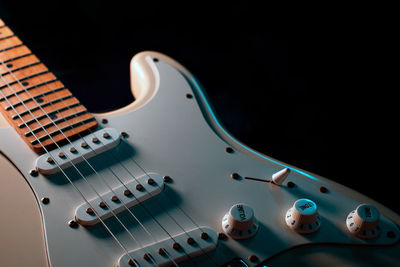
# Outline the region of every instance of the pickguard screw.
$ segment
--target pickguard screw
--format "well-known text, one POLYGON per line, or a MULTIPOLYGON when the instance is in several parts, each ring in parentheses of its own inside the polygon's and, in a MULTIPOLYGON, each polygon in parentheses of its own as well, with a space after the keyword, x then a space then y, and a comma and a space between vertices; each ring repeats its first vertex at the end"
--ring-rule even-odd
POLYGON ((253 263, 258 261, 258 257, 255 255, 253 254, 248 257, 249 261, 253 262, 253 263))
POLYGON ((202 232, 200 236, 203 240, 207 240, 209 237, 209 236, 206 232, 202 232))
POLYGON ((43 197, 41 200, 42 203, 44 204, 48 204, 50 201, 51 200, 47 197, 43 197))
POLYGON ((186 94, 186 98, 191 99, 193 98, 193 95, 191 94, 186 94))
POLYGON ((287 186, 290 188, 292 188, 296 185, 292 182, 290 180, 288 183, 287 181, 287 186))
POLYGON ((154 63, 155 62, 158 62, 160 60, 157 58, 153 58, 154 63))
POLYGON ((31 169, 33 170, 30 170, 29 174, 34 177, 37 177, 38 175, 38 171, 35 169, 31 169))
POLYGON ((319 188, 319 191, 322 193, 327 193, 328 189, 326 187, 322 186, 319 188))
POLYGON ((241 176, 237 173, 232 173, 231 176, 232 179, 237 179, 241 176))
POLYGON ((164 176, 163 178, 164 182, 170 182, 172 180, 170 176, 164 176))
POLYGON ((226 147, 225 150, 227 153, 233 153, 234 152, 233 148, 229 147, 226 147))
POLYGON ((72 228, 76 228, 80 225, 74 220, 70 220, 68 223, 68 225, 72 228))
POLYGON ((107 119, 103 119, 100 121, 104 124, 107 124, 108 122, 108 120, 107 119))
POLYGON ((154 179, 150 178, 149 178, 147 182, 150 186, 151 185, 155 184, 155 183, 154 179))
POLYGON ((122 138, 127 138, 130 136, 125 132, 121 132, 120 135, 122 138))
POLYGON ((221 232, 219 233, 218 234, 218 239, 221 240, 225 240, 227 237, 225 233, 221 232))

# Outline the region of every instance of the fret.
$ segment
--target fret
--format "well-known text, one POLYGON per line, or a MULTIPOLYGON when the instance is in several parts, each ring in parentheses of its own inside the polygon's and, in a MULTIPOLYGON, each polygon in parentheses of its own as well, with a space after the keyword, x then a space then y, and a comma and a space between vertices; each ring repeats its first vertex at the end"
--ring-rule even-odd
POLYGON ((20 105, 31 106, 32 104, 27 102, 32 101, 33 105, 37 105, 39 104, 44 105, 48 102, 52 102, 57 98, 62 98, 59 96, 72 96, 69 91, 69 90, 64 87, 60 87, 53 90, 48 91, 44 91, 38 92, 40 90, 36 90, 36 94, 33 93, 29 94, 25 92, 21 93, 18 97, 15 95, 8 97, 7 107, 6 105, 5 110, 10 110, 20 105), (55 93, 60 92, 60 95, 48 97, 50 95, 54 93, 57 94, 55 93))
POLYGON ((16 36, 12 36, 12 37, 2 40, 0 40, 0 52, 8 50, 14 47, 22 45, 22 41, 16 36))
POLYGON ((14 120, 20 119, 19 116, 21 116, 24 121, 31 120, 35 115, 35 117, 40 116, 45 113, 50 113, 54 112, 59 109, 69 105, 78 104, 79 102, 76 98, 71 96, 65 99, 59 99, 59 101, 53 101, 52 103, 48 103, 45 105, 37 106, 29 110, 28 110, 23 106, 19 106, 14 109, 18 112, 18 114, 13 110, 8 112, 12 113, 11 114, 11 118, 14 120), (42 109, 39 108, 41 107, 42 109))
POLYGON ((58 144, 63 144, 75 138, 97 128, 98 124, 95 118, 87 110, 56 77, 22 42, 0 19, 0 112, 16 130, 23 139, 36 153, 44 153, 44 146, 48 150, 55 148, 54 141, 58 144), (35 134, 39 138, 40 142, 36 140, 35 134))
POLYGON ((0 28, 0 40, 6 39, 10 37, 14 36, 14 34, 9 28, 5 26, 5 27, 0 28))
POLYGON ((8 74, 11 72, 17 71, 32 66, 39 64, 40 62, 38 58, 35 55, 31 54, 26 57, 20 58, 13 61, 9 61, 8 63, 4 64, 0 64, 0 74, 3 75, 8 74))
POLYGON ((86 109, 85 110, 72 114, 65 116, 55 120, 50 120, 46 123, 40 123, 37 128, 32 129, 30 126, 31 130, 27 132, 26 131, 24 135, 27 137, 42 130, 50 127, 53 126, 54 126, 56 129, 55 124, 59 125, 61 123, 59 122, 64 122, 69 120, 73 118, 75 118, 88 113, 86 109))
POLYGON ((48 138, 57 134, 60 134, 60 130, 62 132, 69 129, 73 129, 76 126, 83 125, 87 123, 95 120, 95 118, 91 117, 89 117, 82 120, 78 120, 78 121, 71 124, 66 124, 58 129, 57 128, 51 132, 47 131, 48 133, 48 135, 45 131, 44 134, 40 136, 36 135, 37 139, 36 139, 30 142, 33 144, 33 145, 38 143, 38 139, 37 141, 38 138, 40 142, 48 138))
POLYGON ((31 54, 31 52, 27 46, 23 45, 6 51, 0 52, 0 62, 4 62, 5 63, 12 60, 31 54))
MULTIPOLYGON (((53 73, 49 72, 43 74, 39 76, 37 76, 27 79, 23 81, 29 84, 28 85, 23 87, 22 85, 18 83, 12 84, 11 88, 7 86, 0 89, 4 95, 8 97, 9 96, 14 95, 14 93, 20 93, 25 91, 29 91, 40 86, 53 82, 57 80, 53 73)), ((3 99, 3 95, 1 95, 1 100, 3 99)))
POLYGON ((8 74, 4 75, 0 81, 0 88, 11 85, 15 83, 21 82, 24 87, 25 87, 24 80, 48 72, 48 70, 46 66, 42 63, 40 63, 40 64, 28 67, 29 68, 24 68, 18 71, 14 71, 12 74, 8 74))
POLYGON ((37 120, 39 120, 39 121, 47 117, 48 116, 51 118, 56 118, 60 116, 62 116, 63 112, 67 110, 71 110, 78 111, 82 109, 85 109, 85 107, 79 103, 74 103, 76 104, 68 105, 56 110, 56 111, 49 113, 43 113, 43 115, 37 116, 36 117, 31 119, 32 120, 26 120, 18 125, 19 128, 23 128, 31 124, 37 120))

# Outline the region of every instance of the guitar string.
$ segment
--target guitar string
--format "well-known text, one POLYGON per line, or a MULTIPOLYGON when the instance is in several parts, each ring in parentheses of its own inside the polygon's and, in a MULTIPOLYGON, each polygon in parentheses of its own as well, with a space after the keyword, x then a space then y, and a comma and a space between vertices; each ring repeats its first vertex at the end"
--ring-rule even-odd
MULTIPOLYGON (((183 213, 186 218, 188 218, 195 227, 200 229, 200 226, 180 207, 174 202, 168 194, 165 194, 168 199, 172 202, 174 206, 178 207, 179 210, 183 213)), ((184 227, 180 225, 172 215, 166 210, 164 206, 160 204, 160 200, 159 202, 157 198, 157 201, 160 205, 164 211, 185 234, 189 237, 191 237, 190 236, 184 228, 184 227)), ((138 166, 145 175, 149 178, 151 178, 151 177, 146 170, 137 163, 133 158, 129 157, 132 161, 134 165, 138 166)), ((133 178, 137 181, 137 179, 133 173, 120 161, 115 160, 115 162, 121 165, 131 176, 133 178)), ((163 226, 158 222, 147 208, 146 208, 144 204, 142 207, 146 210, 149 215, 154 219, 167 234, 169 234, 167 230, 165 230, 163 226)), ((110 170, 120 183, 127 188, 123 181, 121 181, 117 175, 110 168, 110 170)), ((217 265, 214 261, 210 256, 208 256, 211 261, 216 265, 217 265)), ((203 254, 208 255, 208 253, 203 251, 205 250, 200 248, 203 253, 203 254)), ((93 132, 89 129, 90 134, 94 135, 93 134, 93 132)), ((92 149, 92 150, 97 156, 97 152, 92 149)), ((116 153, 115 154, 113 149, 112 153, 118 157, 116 153)), ((79 122, 83 125, 85 123, 81 122, 79 122)), ((159 185, 157 183, 157 186, 161 189, 159 185)), ((153 196, 151 192, 148 193, 153 196)), ((137 200, 141 203, 143 201, 137 200)), ((72 110, 72 108, 66 107, 68 108, 72 110)), ((77 134, 81 137, 79 133, 77 134)), ((147 191, 145 187, 144 190, 146 190, 147 191)), ((77 115, 73 115, 76 116, 77 118, 77 115)), ((112 135, 111 138, 113 138, 112 135)))
MULTIPOLYGON (((100 176, 104 183, 105 183, 110 190, 115 194, 113 190, 108 184, 103 177, 98 174, 97 172, 84 157, 83 155, 82 157, 86 162, 98 176, 100 176)), ((169 233, 154 217, 148 210, 148 209, 144 207, 146 210, 162 229, 169 235, 171 239, 175 241, 174 239, 169 233)), ((137 218, 133 214, 124 204, 125 207, 138 222, 153 239, 155 240, 155 239, 137 218)), ((38 106, 47 116, 70 143, 71 145, 71 142, 58 127, 55 123, 41 107, 39 104, 38 106)), ((118 218, 117 218, 118 220, 128 233, 129 233, 132 238, 136 240, 129 231, 118 218)), ((126 186, 111 169, 110 170, 113 174, 121 183, 125 188, 127 188, 126 186)), ((34 99, 30 92, 26 90, 26 89, 21 83, 21 87, 23 87, 25 92, 31 96, 31 99, 34 99)), ((102 201, 106 203, 103 198, 102 198, 94 188, 92 188, 100 198, 102 201)), ((170 259, 175 265, 177 265, 171 257, 170 259)), ((188 256, 189 260, 191 258, 186 252, 184 253, 188 256)), ((112 213, 116 218, 117 216, 113 211, 112 213)), ((136 197, 135 197, 138 202, 142 203, 136 197)), ((12 74, 16 80, 20 81, 12 74)), ((9 71, 11 73, 13 72, 6 67, 9 71)), ((22 100, 16 95, 19 100, 22 101, 22 100)), ((137 181, 137 179, 132 175, 135 180, 137 181)), ((139 242, 137 240, 137 243, 141 246, 139 242)), ((63 117, 64 121, 66 121, 67 120, 63 117)), ((97 154, 92 148, 91 147, 92 151, 93 151, 97 154)), ((186 233, 186 232, 183 228, 182 230, 186 233)), ((24 105, 27 109, 26 105, 24 105)), ((44 96, 43 93, 42 96, 44 96)), ((91 131, 90 128, 89 131, 91 131)))
MULTIPOLYGON (((143 225, 129 209, 130 208, 127 208, 125 203, 124 202, 124 206, 138 222, 151 237, 152 237, 154 241, 155 239, 143 225)), ((113 190, 108 184, 103 177, 99 175, 95 169, 87 162, 84 156, 82 156, 86 162, 97 175, 101 177, 103 181, 111 191, 115 194, 113 190)), ((42 108, 40 105, 38 105, 40 109, 44 112, 45 112, 47 116, 70 143, 72 143, 70 141, 56 124, 42 108)), ((188 234, 185 230, 176 220, 174 217, 170 215, 168 211, 167 212, 164 207, 164 210, 173 221, 186 233, 189 238, 188 234)), ((168 232, 154 217, 148 210, 144 207, 146 210, 151 216, 160 226, 170 237, 172 240, 173 238, 168 232)), ((194 220, 185 212, 179 207, 179 208, 186 217, 198 228, 200 228, 198 224, 194 222, 194 220)), ((133 159, 132 158, 133 163, 139 167, 149 178, 151 178, 149 174, 133 159)), ((109 167, 110 170, 113 174, 125 188, 127 188, 126 186, 110 168, 109 167)), ((124 165, 119 162, 123 168, 127 170, 133 178, 137 181, 135 177, 124 165)), ((31 97, 33 99, 34 99, 30 92, 26 90, 22 84, 21 85, 25 90, 31 97)), ((174 205, 177 206, 171 199, 167 196, 174 205)), ((61 117, 68 123, 64 116, 61 117)), ((74 112, 74 116, 77 117, 77 116, 74 112)), ((75 130, 72 126, 72 128, 75 133, 75 130)), ((17 80, 17 78, 13 75, 15 79, 17 80)), ((67 108, 72 110, 69 106, 67 108)), ((58 110, 55 112, 60 113, 58 110)), ((97 154, 91 147, 90 148, 97 154)), ((12 75, 12 71, 9 70, 12 75)), ((54 105, 51 103, 50 101, 50 105, 54 105)), ((129 230, 125 229, 127 230, 130 234, 129 230)), ((57 92, 54 93, 57 95, 57 92)), ((152 195, 150 191, 150 195, 152 195)), ((138 200, 138 202, 142 202, 140 201, 138 200)), ((114 213, 112 214, 116 216, 114 213)), ((132 236, 131 234, 132 238, 135 238, 132 236)), ((206 254, 204 251, 202 252, 206 254)), ((43 94, 40 95, 44 96, 43 94)), ((91 132, 90 128, 89 131, 91 132)), ((81 137, 80 133, 79 136, 81 137)), ((100 198, 104 201, 101 197, 100 198)), ((99 195, 97 192, 96 193, 99 195)))
MULTIPOLYGON (((92 209, 95 214, 106 228, 107 230, 112 236, 128 255, 128 256, 136 265, 136 261, 131 257, 126 248, 116 237, 109 228, 100 217, 94 208, 84 196, 84 194, 74 185, 72 181, 66 174, 58 164, 56 163, 57 167, 61 170, 63 174, 73 186, 77 190, 84 200, 88 206, 92 209)), ((51 136, 45 128, 36 118, 27 106, 23 102, 9 83, 5 79, 1 73, 0 75, 1 78, 5 84, 21 102, 23 104, 30 114, 44 130, 49 136, 52 140, 55 145, 64 153, 64 150, 60 148, 56 142, 51 136)), ((16 114, 27 127, 35 138, 44 149, 48 155, 52 158, 55 163, 56 161, 51 155, 37 136, 22 117, 11 103, 6 95, 0 90, 3 97, 12 108, 16 114)), ((70 163, 76 170, 79 174, 86 182, 104 203, 105 202, 99 194, 87 180, 71 160, 70 163)), ((112 210, 110 210, 113 215, 132 238, 135 241, 141 246, 126 227, 115 214, 112 210)), ((14 74, 13 76, 22 87, 26 89, 22 84, 18 78, 17 79, 14 74)), ((11 72, 5 64, 3 60, 0 60, 0 63, 8 69, 11 74, 11 72)))
MULTIPOLYGON (((186 217, 192 222, 195 227, 200 229, 200 226, 181 208, 167 195, 167 197, 173 204, 179 208, 184 215, 186 217)), ((191 236, 187 232, 165 208, 161 203, 160 205, 167 214, 182 231, 189 237, 191 236)), ((174 241, 173 237, 169 233, 144 205, 141 205, 152 218, 169 236, 174 241)), ((141 170, 147 177, 151 178, 144 168, 141 167, 135 160, 131 158, 132 162, 141 169, 141 170)), ((153 239, 155 242, 155 239, 146 229, 136 217, 131 212, 124 204, 125 207, 139 223, 144 229, 153 239)), ((137 178, 119 161, 117 162, 138 182, 137 178)), ((126 186, 112 170, 111 168, 108 168, 123 186, 128 189, 126 186)), ((103 177, 101 176, 103 181, 114 194, 113 189, 109 186, 103 177)), ((208 256, 208 253, 204 252, 204 250, 200 248, 203 253, 208 256)), ((97 152, 90 147, 90 148, 97 156, 97 152)), ((140 205, 142 202, 135 197, 140 205)), ((64 121, 69 124, 67 120, 63 117, 64 121)), ((72 107, 67 106, 68 109, 72 110, 72 107)), ((90 128, 89 130, 90 134, 93 134, 90 128)), ((92 170, 96 172, 96 170, 91 166, 92 170)), ((209 257, 211 261, 212 261, 217 265, 213 260, 213 259, 209 257)), ((153 197, 152 193, 150 191, 149 194, 153 197)), ((74 114, 75 117, 79 117, 75 113, 74 114)), ((42 93, 41 96, 46 97, 42 93)), ((85 125, 81 121, 80 124, 85 125)), ((82 138, 81 134, 77 134, 82 138)), ((31 96, 30 92, 26 92, 30 95, 31 96)), ((156 185, 161 189, 158 184, 156 185)), ((56 112, 60 113, 58 110, 56 112)), ((49 117, 50 121, 52 119, 49 117)), ((69 141, 67 137, 64 135, 67 139, 69 141)), ((147 191, 145 187, 144 190, 147 191)), ((187 255, 189 258, 191 256, 187 255)), ((54 93, 57 95, 57 92, 54 93)), ((88 162, 86 163, 91 165, 88 162)))

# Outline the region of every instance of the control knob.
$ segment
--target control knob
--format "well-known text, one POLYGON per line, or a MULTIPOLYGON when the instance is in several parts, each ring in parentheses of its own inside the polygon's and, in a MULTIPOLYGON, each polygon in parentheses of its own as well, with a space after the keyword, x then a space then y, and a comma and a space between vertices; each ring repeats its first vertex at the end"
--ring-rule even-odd
POLYGON ((288 227, 297 232, 302 234, 306 234, 314 232, 318 230, 320 226, 320 218, 318 214, 317 207, 316 203, 311 200, 307 199, 298 199, 291 208, 287 211, 285 219, 286 223, 288 227))
POLYGON ((374 238, 378 236, 380 232, 379 222, 380 214, 377 208, 371 205, 361 204, 347 216, 346 225, 350 233, 360 238, 365 239, 370 239, 374 238))
POLYGON ((222 223, 222 228, 225 233, 231 237, 235 239, 246 239, 250 238, 255 235, 258 229, 258 223, 254 215, 254 210, 248 205, 243 203, 239 203, 232 206, 223 218, 222 223))

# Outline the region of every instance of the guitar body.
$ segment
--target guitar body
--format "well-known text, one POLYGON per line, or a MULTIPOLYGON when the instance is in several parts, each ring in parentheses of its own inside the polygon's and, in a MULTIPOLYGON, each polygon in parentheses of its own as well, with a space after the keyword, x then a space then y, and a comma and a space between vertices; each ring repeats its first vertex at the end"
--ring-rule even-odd
MULTIPOLYGON (((400 217, 380 204, 344 186, 262 155, 237 141, 219 124, 195 78, 179 64, 166 56, 155 52, 143 52, 134 57, 131 63, 132 88, 136 101, 129 106, 109 113, 94 115, 102 128, 110 127, 125 133, 120 144, 111 150, 100 154, 89 160, 95 171, 82 162, 77 165, 82 175, 71 167, 64 171, 89 200, 97 197, 95 190, 102 194, 118 186, 119 179, 127 183, 135 177, 155 173, 169 177, 161 193, 126 211, 117 214, 118 219, 112 218, 104 220, 111 231, 122 244, 129 251, 184 233, 199 227, 210 227, 218 233, 223 233, 221 222, 231 206, 237 203, 245 203, 252 207, 259 225, 254 237, 244 240, 238 240, 225 236, 218 240, 216 249, 178 263, 183 266, 220 266, 238 257, 251 266, 284 266, 292 263, 298 266, 398 266, 400 262, 399 227, 400 217), (346 216, 361 203, 367 203, 376 207, 380 212, 381 233, 377 238, 366 240, 351 235, 346 228, 346 216), (285 223, 285 214, 297 199, 309 198, 317 204, 321 222, 320 230, 304 235, 291 230, 285 223), (248 179, 244 177, 268 178, 283 168, 290 168, 291 172, 282 185, 248 179), (293 183, 294 187, 287 186, 288 181, 293 183)), ((69 222, 75 218, 75 210, 85 202, 72 184, 60 173, 49 175, 30 175, 39 155, 30 149, 6 120, 0 117, 0 166, 1 170, 0 195, 3 211, 0 223, 1 266, 116 266, 125 252, 100 223, 90 226, 69 227, 69 222), (46 197, 50 199, 48 203, 41 200, 46 197)))

